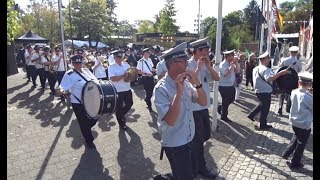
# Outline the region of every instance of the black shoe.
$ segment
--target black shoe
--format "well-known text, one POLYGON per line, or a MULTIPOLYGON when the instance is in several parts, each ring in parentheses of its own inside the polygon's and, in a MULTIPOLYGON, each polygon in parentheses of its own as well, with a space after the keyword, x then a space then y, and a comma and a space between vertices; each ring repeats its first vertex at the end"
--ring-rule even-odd
POLYGON ((290 109, 286 109, 286 112, 289 113, 290 113, 290 109))
POLYGON ((287 156, 283 154, 282 153, 281 157, 286 160, 290 157, 288 156, 287 156))
POLYGON ((289 167, 294 169, 303 168, 304 166, 304 164, 302 163, 296 164, 292 164, 292 162, 288 161, 286 163, 289 167))
POLYGON ((89 141, 91 142, 86 142, 87 147, 91 149, 96 149, 96 147, 94 143, 92 142, 94 141, 89 141))
POLYGON ((252 121, 254 122, 254 117, 252 117, 249 115, 247 115, 247 119, 248 118, 252 121))
POLYGON ((199 174, 205 178, 212 179, 217 179, 215 178, 219 175, 218 174, 211 172, 207 170, 208 171, 203 172, 199 172, 199 174))
POLYGON ((278 110, 278 115, 282 116, 283 114, 282 113, 282 109, 280 107, 278 110))
POLYGON ((269 129, 273 127, 270 125, 260 125, 260 129, 269 129))
POLYGON ((228 123, 233 122, 227 117, 221 117, 221 121, 222 120, 228 123))
POLYGON ((37 86, 37 84, 33 84, 33 88, 36 88, 37 86))

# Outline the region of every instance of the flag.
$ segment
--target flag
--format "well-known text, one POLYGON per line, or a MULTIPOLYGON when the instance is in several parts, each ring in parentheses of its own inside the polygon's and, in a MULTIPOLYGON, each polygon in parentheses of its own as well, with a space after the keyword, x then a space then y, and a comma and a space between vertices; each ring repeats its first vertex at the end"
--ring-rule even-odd
POLYGON ((279 12, 277 7, 276 0, 272 0, 272 9, 274 17, 276 17, 277 21, 278 19, 278 23, 280 30, 281 33, 283 30, 283 18, 279 12))
POLYGON ((245 49, 245 55, 248 60, 250 54, 248 50, 249 49, 245 49))

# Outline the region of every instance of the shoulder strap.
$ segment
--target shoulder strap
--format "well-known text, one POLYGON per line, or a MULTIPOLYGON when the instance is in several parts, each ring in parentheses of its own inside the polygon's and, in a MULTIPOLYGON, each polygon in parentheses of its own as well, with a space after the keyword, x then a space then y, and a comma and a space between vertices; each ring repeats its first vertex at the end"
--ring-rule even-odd
POLYGON ((152 73, 152 72, 147 62, 145 61, 144 61, 151 73, 152 73))
POLYGON ((270 84, 272 83, 267 82, 263 76, 261 76, 260 72, 259 74, 259 69, 258 67, 257 72, 258 74, 260 78, 261 78, 268 84, 273 88, 274 87, 270 84))
POLYGON ((75 72, 82 78, 87 82, 88 80, 84 77, 82 76, 80 72, 79 72, 75 69, 73 67, 74 72, 75 72))

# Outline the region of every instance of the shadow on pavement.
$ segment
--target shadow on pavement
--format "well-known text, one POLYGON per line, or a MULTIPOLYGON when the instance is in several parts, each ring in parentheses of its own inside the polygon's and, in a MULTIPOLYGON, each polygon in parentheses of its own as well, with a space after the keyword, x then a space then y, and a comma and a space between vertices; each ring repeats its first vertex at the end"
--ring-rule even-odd
MULTIPOLYGON (((69 138, 73 138, 71 143, 71 147, 74 149, 78 149, 83 145, 85 140, 82 134, 80 129, 79 124, 77 121, 77 119, 73 119, 71 123, 68 130, 66 132, 66 137, 69 138)), ((95 139, 98 135, 98 133, 96 131, 92 130, 92 134, 94 138, 95 139)))
POLYGON ((81 157, 80 161, 73 174, 71 178, 73 180, 87 180, 91 179, 98 180, 110 180, 114 179, 109 175, 109 170, 103 166, 102 161, 102 159, 99 152, 95 149, 90 149, 86 147, 84 152, 81 157))
POLYGON ((133 87, 132 85, 131 87, 132 89, 134 94, 141 100, 144 100, 145 98, 145 92, 142 84, 140 84, 138 85, 133 87))
POLYGON ((157 131, 152 133, 153 138, 157 140, 157 141, 161 141, 161 137, 158 131, 158 126, 157 124, 158 116, 157 112, 154 111, 152 112, 149 111, 150 114, 152 118, 152 122, 148 121, 148 125, 156 130, 157 131))
POLYGON ((117 160, 120 167, 121 168, 120 173, 120 179, 123 180, 129 180, 136 179, 136 177, 139 177, 139 179, 147 179, 154 176, 156 174, 160 174, 154 170, 155 165, 150 159, 145 157, 143 151, 143 147, 140 138, 134 131, 129 128, 125 131, 121 130, 119 132, 119 137, 120 147, 118 151, 117 160), (129 137, 125 136, 127 134, 129 137))
POLYGON ((112 121, 111 121, 115 115, 107 116, 108 115, 104 115, 100 116, 100 117, 97 122, 97 126, 103 131, 111 131, 111 127, 116 125, 116 123, 112 121))
POLYGON ((70 120, 72 115, 72 111, 70 109, 69 111, 65 111, 67 112, 63 115, 61 117, 59 122, 60 128, 54 140, 42 164, 40 170, 37 175, 36 179, 42 179, 42 177, 45 172, 45 170, 50 159, 60 137, 63 129, 66 125, 67 126, 70 120))
POLYGON ((26 80, 26 82, 20 85, 7 89, 7 94, 10 94, 17 90, 18 90, 30 83, 32 82, 27 82, 26 80))

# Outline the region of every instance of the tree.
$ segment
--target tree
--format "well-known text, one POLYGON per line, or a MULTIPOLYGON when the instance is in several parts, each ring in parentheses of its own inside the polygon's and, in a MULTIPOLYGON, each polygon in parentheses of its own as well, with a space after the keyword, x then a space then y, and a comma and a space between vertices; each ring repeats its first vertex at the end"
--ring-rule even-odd
POLYGON ((18 21, 18 13, 15 8, 15 2, 12 0, 7 0, 7 43, 9 46, 13 42, 14 38, 16 35, 18 31, 19 26, 18 21))
MULTIPOLYGON (((279 9, 283 17, 284 15, 284 21, 286 22, 284 25, 284 29, 282 33, 294 33, 299 32, 301 23, 302 21, 307 20, 310 15, 310 13, 313 8, 313 0, 311 0, 303 2, 301 0, 297 0, 294 5, 297 5, 295 9, 295 11, 291 11, 286 13, 286 9, 279 9)), ((282 2, 282 5, 281 3, 280 7, 286 8, 285 7, 282 2)))
POLYGON ((138 31, 126 20, 123 21, 120 21, 118 25, 118 31, 119 35, 124 36, 131 36, 138 31))
POLYGON ((109 29, 113 29, 116 30, 118 24, 117 15, 115 13, 115 8, 116 8, 118 3, 113 0, 106 0, 106 10, 107 20, 110 25, 111 28, 109 29))
MULTIPOLYGON (((79 1, 80 10, 77 12, 71 8, 72 20, 72 25, 75 31, 74 32, 77 38, 83 40, 88 40, 90 46, 95 46, 97 46, 98 41, 99 42, 107 40, 111 33, 111 26, 106 14, 107 14, 107 6, 105 0, 88 0, 84 1, 79 1), (92 40, 97 42, 95 45, 90 44, 92 40)), ((74 1, 72 1, 71 6, 75 5, 74 1)), ((70 23, 66 23, 70 28, 70 23)), ((70 34, 70 29, 66 32, 70 34)))
POLYGON ((174 5, 174 0, 166 0, 166 3, 164 7, 160 12, 160 16, 159 29, 158 27, 159 32, 163 33, 167 35, 172 35, 178 32, 179 31, 179 27, 175 25, 176 21, 174 18, 176 15, 177 10, 176 12, 174 5))
POLYGON ((138 33, 153 33, 155 32, 154 27, 154 23, 152 21, 148 20, 142 20, 138 22, 137 21, 138 27, 138 33))
POLYGON ((214 17, 208 17, 204 19, 201 24, 201 29, 200 33, 203 37, 207 37, 210 29, 213 24, 217 22, 217 19, 214 17))
POLYGON ((256 27, 261 25, 259 21, 259 17, 262 17, 262 14, 256 1, 257 0, 251 0, 247 6, 247 7, 243 9, 244 16, 244 20, 246 24, 247 24, 249 29, 252 34, 255 34, 256 27))

